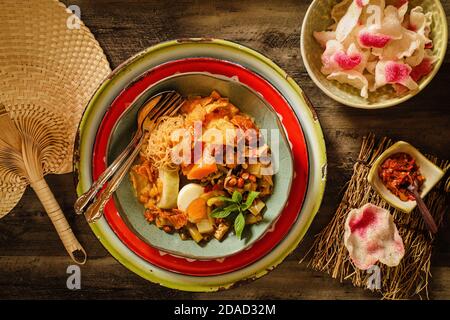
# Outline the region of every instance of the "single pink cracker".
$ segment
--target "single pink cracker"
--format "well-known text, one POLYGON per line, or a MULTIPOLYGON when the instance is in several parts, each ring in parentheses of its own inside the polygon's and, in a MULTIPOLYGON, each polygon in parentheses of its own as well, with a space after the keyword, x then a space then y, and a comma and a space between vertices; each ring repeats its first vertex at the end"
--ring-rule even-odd
POLYGON ((417 82, 425 76, 432 72, 433 68, 433 64, 431 59, 427 57, 425 57, 420 64, 416 66, 411 70, 410 75, 412 79, 416 82, 417 82))
POLYGON ((344 240, 344 244, 348 251, 351 260, 357 269, 367 270, 378 261, 389 266, 398 266, 405 253, 404 245, 392 216, 388 210, 369 203, 358 209, 353 209, 349 212, 345 222, 344 240))
POLYGON ((359 35, 359 41, 362 46, 372 48, 384 48, 391 39, 391 37, 387 35, 382 34, 378 34, 367 32, 361 32, 359 35))
POLYGON ((400 83, 407 79, 409 76, 411 72, 411 67, 405 64, 399 63, 398 63, 391 61, 386 64, 385 69, 385 78, 387 83, 400 83))
POLYGON ((344 70, 350 70, 354 68, 360 64, 362 60, 362 56, 361 54, 357 54, 347 55, 346 53, 342 52, 336 52, 334 56, 335 61, 339 66, 341 68, 344 70))

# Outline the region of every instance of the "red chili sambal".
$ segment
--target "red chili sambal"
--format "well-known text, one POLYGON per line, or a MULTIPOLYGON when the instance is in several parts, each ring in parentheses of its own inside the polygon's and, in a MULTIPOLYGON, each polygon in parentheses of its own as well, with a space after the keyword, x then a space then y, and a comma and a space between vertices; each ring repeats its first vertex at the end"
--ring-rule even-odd
POLYGON ((414 196, 406 189, 416 180, 419 191, 425 180, 425 179, 421 174, 415 159, 408 154, 403 152, 400 152, 392 155, 385 160, 379 168, 378 172, 380 178, 384 184, 389 190, 403 201, 415 200, 414 196))

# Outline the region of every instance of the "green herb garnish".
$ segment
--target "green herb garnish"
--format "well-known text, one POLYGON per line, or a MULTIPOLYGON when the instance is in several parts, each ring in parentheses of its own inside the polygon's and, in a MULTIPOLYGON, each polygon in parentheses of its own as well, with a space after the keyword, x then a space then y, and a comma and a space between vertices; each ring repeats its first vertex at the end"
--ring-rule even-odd
POLYGON ((237 214, 234 221, 234 225, 235 233, 240 240, 245 226, 245 219, 244 214, 251 206, 254 201, 258 196, 260 192, 250 191, 244 203, 242 195, 239 191, 234 191, 234 192, 231 198, 222 196, 216 198, 227 204, 221 207, 214 209, 210 215, 214 218, 225 218, 233 214, 237 214))
POLYGON ((234 226, 235 232, 238 238, 241 239, 242 233, 245 226, 245 220, 244 216, 242 212, 240 212, 236 217, 234 222, 234 226))

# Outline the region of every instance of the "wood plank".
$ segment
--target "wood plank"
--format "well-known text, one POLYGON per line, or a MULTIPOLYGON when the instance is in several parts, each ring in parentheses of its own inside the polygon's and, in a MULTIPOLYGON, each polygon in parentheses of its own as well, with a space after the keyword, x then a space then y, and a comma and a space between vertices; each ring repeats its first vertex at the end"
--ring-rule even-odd
MULTIPOLYGON (((274 1, 254 0, 248 1, 158 1, 72 0, 64 3, 80 5, 83 20, 98 39, 113 67, 145 48, 162 41, 187 37, 217 37, 236 41, 264 53, 289 73, 301 86, 316 107, 326 140, 328 155, 328 181, 322 206, 302 244, 279 267, 263 278, 230 290, 209 294, 174 291, 149 283, 126 269, 105 250, 90 230, 83 218, 75 216, 72 205, 76 197, 71 175, 51 176, 48 180, 80 241, 88 251, 91 260, 82 268, 82 290, 73 292, 66 288, 66 269, 70 262, 51 224, 32 191, 28 190, 16 208, 0 222, 0 299, 15 298, 113 298, 152 299, 165 298, 246 299, 261 298, 280 299, 363 299, 378 298, 374 294, 331 279, 328 275, 313 271, 297 263, 312 243, 313 236, 326 225, 340 200, 338 196, 349 178, 360 147, 361 137, 369 132, 410 141, 423 150, 443 158, 450 158, 449 111, 450 53, 448 52, 441 70, 434 81, 418 96, 396 108, 369 111, 354 109, 343 106, 324 95, 309 78, 300 55, 300 25, 310 1, 304 0, 274 1)), ((450 231, 447 223, 438 235, 433 260, 432 298, 450 299, 450 231)), ((443 1, 446 12, 450 13, 450 1, 443 1)))

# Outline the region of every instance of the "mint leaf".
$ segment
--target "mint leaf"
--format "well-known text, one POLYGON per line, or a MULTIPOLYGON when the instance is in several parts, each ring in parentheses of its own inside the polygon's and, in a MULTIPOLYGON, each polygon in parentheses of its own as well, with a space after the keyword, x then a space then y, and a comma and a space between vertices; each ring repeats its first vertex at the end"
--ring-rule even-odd
POLYGON ((260 193, 261 192, 250 191, 245 202, 243 206, 241 207, 242 211, 244 211, 248 210, 254 201, 258 196, 260 193))
POLYGON ((232 204, 226 207, 222 207, 214 209, 211 213, 211 217, 216 218, 225 218, 229 216, 232 212, 239 211, 239 206, 236 204, 232 204))
POLYGON ((234 191, 234 192, 232 196, 232 200, 237 203, 240 203, 242 200, 242 194, 238 191, 234 191))
POLYGON ((226 210, 222 210, 222 208, 217 208, 211 213, 211 217, 216 218, 225 218, 230 215, 232 211, 226 210))
POLYGON ((243 230, 244 230, 245 224, 245 220, 244 216, 242 212, 240 212, 236 217, 234 223, 234 228, 236 236, 240 239, 241 239, 243 230))

